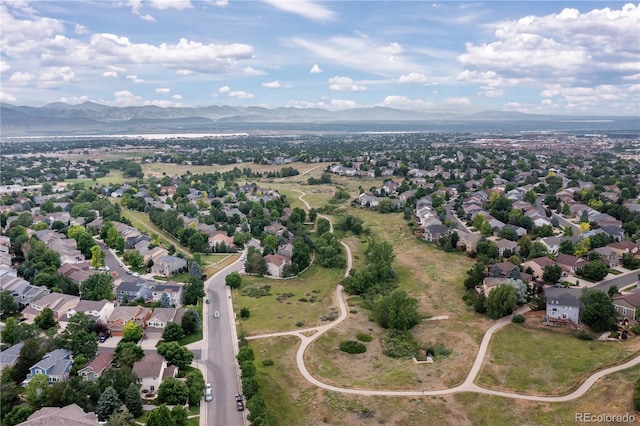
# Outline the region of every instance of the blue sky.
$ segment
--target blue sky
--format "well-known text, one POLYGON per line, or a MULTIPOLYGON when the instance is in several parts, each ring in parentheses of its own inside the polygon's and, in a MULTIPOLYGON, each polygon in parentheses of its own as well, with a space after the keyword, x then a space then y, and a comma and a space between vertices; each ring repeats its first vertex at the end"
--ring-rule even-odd
POLYGON ((346 1, 270 0, 258 1, 206 0, 36 1, 12 0, 0 2, 0 69, 1 75, 0 100, 11 104, 38 106, 57 101, 73 103, 92 101, 115 106, 156 105, 165 107, 218 105, 341 109, 380 106, 419 110, 475 112, 485 110, 501 110, 551 114, 640 115, 640 5, 636 3, 576 1, 566 2, 528 1, 508 2, 346 1))

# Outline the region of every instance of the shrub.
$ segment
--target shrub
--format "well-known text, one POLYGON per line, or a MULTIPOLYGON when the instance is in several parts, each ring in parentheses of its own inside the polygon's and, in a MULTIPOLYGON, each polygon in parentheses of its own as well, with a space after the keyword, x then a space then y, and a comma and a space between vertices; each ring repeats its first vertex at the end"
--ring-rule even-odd
POLYGON ((355 341, 344 341, 340 343, 339 348, 341 351, 352 354, 357 354, 366 352, 366 346, 363 344, 359 342, 355 341))
POLYGON ((270 359, 266 359, 262 361, 262 365, 265 366, 272 366, 274 365, 274 361, 270 359))
POLYGON ((638 325, 634 325, 630 327, 629 326, 629 330, 636 335, 640 335, 640 324, 636 324, 638 325))
POLYGON ((303 297, 299 299, 299 302, 308 302, 308 299, 305 297, 303 297))
POLYGON ((452 350, 447 348, 443 345, 443 344, 440 343, 432 345, 430 344, 425 347, 425 351, 427 355, 434 356, 447 356, 451 354, 452 350))
POLYGON ((388 356, 394 358, 408 358, 414 356, 418 350, 418 346, 412 336, 409 332, 404 332, 399 330, 391 329, 385 335, 382 340, 383 348, 383 353, 388 356))
POLYGON ((514 323, 520 324, 525 322, 525 317, 522 315, 518 314, 513 316, 512 321, 514 323))
POLYGON ((621 334, 617 331, 613 331, 609 336, 611 338, 618 338, 620 335, 621 334))
POLYGON ((357 314, 358 311, 355 309, 351 309, 349 312, 352 314, 357 314))
POLYGON ((579 330, 575 333, 575 337, 582 340, 593 340, 592 336, 587 332, 584 330, 579 330))
POLYGON ((373 339, 371 335, 364 333, 357 333, 356 338, 361 341, 365 342, 369 342, 373 339))

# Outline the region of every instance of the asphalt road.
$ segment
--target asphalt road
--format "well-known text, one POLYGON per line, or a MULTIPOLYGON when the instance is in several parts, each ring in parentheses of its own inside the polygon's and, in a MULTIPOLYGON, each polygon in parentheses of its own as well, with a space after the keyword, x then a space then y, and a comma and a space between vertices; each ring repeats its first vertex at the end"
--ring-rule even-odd
POLYGON ((234 396, 240 392, 236 357, 237 351, 237 336, 235 332, 235 320, 229 293, 225 283, 225 276, 234 271, 243 271, 244 261, 238 260, 213 276, 205 282, 205 293, 210 303, 204 305, 203 314, 203 341, 204 345, 201 359, 197 362, 203 366, 206 373, 205 380, 212 385, 213 400, 209 402, 203 402, 201 406, 200 425, 217 425, 232 426, 245 424, 244 412, 238 412, 234 396), (215 310, 220 313, 220 318, 214 318, 215 310))

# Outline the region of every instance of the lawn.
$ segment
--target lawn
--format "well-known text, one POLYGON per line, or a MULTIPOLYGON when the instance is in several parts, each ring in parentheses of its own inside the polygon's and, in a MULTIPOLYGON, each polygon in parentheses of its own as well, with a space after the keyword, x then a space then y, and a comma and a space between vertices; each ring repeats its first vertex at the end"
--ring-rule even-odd
POLYGON ((108 174, 103 177, 96 178, 94 182, 93 178, 71 179, 66 179, 62 184, 69 185, 79 183, 83 183, 85 187, 92 186, 96 184, 103 185, 118 185, 123 183, 126 181, 131 181, 135 178, 125 178, 122 171, 118 170, 111 170, 108 174))
POLYGON ((173 244, 177 251, 179 251, 188 256, 191 256, 190 251, 179 243, 175 238, 151 222, 147 214, 129 209, 125 207, 122 207, 122 214, 130 220, 133 226, 151 236, 155 234, 159 236, 163 243, 168 246, 173 244))
POLYGON ((618 343, 580 340, 574 337, 540 330, 527 329, 515 324, 511 324, 495 334, 491 342, 489 351, 482 370, 476 382, 487 387, 518 392, 547 394, 564 394, 570 391, 594 371, 616 364, 637 352, 639 340, 622 343, 618 343))
POLYGON ((345 272, 341 269, 329 269, 314 265, 298 277, 285 280, 243 275, 241 289, 233 291, 234 306, 238 310, 243 307, 249 308, 251 313, 250 318, 240 322, 241 329, 248 335, 290 330, 324 324, 320 317, 327 314, 333 305, 332 294, 345 272), (245 296, 241 294, 243 290, 249 287, 260 287, 266 285, 271 285, 270 295, 258 298, 245 296), (314 303, 310 301, 313 296, 317 299, 314 303), (302 298, 307 298, 308 302, 299 301, 302 298), (297 326, 301 322, 303 326, 297 326))

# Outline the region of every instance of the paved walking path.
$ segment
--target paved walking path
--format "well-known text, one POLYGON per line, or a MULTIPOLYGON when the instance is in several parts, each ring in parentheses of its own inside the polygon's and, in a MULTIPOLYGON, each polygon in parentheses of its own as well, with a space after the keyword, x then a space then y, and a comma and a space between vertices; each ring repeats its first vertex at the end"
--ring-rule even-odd
MULTIPOLYGON (((247 337, 248 340, 291 335, 300 338, 301 343, 296 355, 296 363, 300 372, 307 381, 321 388, 341 393, 371 396, 435 396, 466 392, 472 392, 509 398, 541 402, 565 402, 581 397, 601 378, 612 373, 630 368, 640 364, 640 355, 622 364, 601 370, 588 377, 579 387, 569 394, 558 396, 546 396, 531 395, 487 389, 474 383, 481 370, 491 339, 496 332, 511 322, 512 315, 498 320, 488 329, 483 338, 474 363, 464 382, 456 387, 438 390, 414 390, 400 391, 378 390, 355 389, 336 387, 322 382, 311 375, 304 362, 304 354, 308 346, 320 336, 346 319, 348 314, 343 294, 343 287, 338 285, 336 291, 336 297, 340 310, 340 316, 330 324, 298 330, 273 333, 247 337), (302 333, 316 332, 308 337, 302 333)), ((344 277, 348 276, 352 266, 352 256, 350 248, 343 242, 347 255, 347 267, 344 277)), ((529 310, 528 305, 515 310, 514 314, 521 314, 529 310)), ((303 199, 305 192, 297 191, 302 194, 298 197, 309 209, 309 204, 303 199)))

